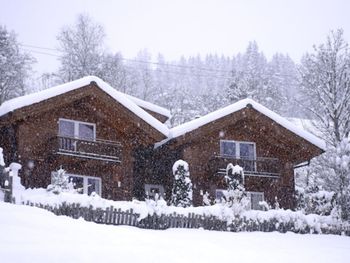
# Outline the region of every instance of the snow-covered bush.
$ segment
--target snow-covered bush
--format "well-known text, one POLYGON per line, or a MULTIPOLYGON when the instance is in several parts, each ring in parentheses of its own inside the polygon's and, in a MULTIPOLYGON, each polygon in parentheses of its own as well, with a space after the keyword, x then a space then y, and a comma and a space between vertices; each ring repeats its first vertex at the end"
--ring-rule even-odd
POLYGON ((336 202, 336 196, 335 192, 322 190, 311 188, 304 189, 297 186, 296 190, 297 204, 297 209, 303 211, 307 214, 330 215, 335 206, 336 202))
POLYGON ((212 204, 211 197, 210 199, 210 194, 206 191, 203 195, 203 206, 208 206, 212 204))
POLYGON ((226 173, 225 178, 227 185, 227 190, 224 195, 224 201, 225 205, 233 209, 235 215, 239 214, 247 208, 249 201, 245 193, 245 189, 243 185, 244 181, 244 175, 243 168, 238 165, 233 166, 230 162, 226 169, 226 173))
POLYGON ((4 167, 5 165, 3 154, 3 148, 0 147, 0 168, 1 166, 4 167))
POLYGON ((172 191, 171 202, 172 205, 180 207, 187 207, 192 205, 192 184, 190 179, 189 168, 188 163, 182 160, 179 160, 174 163, 173 168, 174 182, 172 191))
POLYGON ((53 172, 52 178, 52 182, 51 184, 47 186, 47 191, 52 192, 56 194, 58 194, 62 192, 67 192, 73 190, 73 186, 72 185, 69 181, 69 177, 64 169, 61 168, 54 173, 53 172))

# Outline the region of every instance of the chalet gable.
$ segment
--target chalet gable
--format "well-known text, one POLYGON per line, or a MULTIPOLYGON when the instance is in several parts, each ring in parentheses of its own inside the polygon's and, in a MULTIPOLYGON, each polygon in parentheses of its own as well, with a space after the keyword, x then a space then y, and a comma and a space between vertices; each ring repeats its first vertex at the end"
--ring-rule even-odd
POLYGON ((35 93, 20 97, 4 102, 0 107, 0 123, 24 118, 29 115, 48 110, 52 107, 56 107, 62 104, 78 100, 86 96, 103 97, 109 97, 105 102, 109 108, 123 109, 121 111, 128 115, 127 119, 133 122, 148 134, 156 140, 162 140, 168 136, 168 128, 156 118, 150 114, 154 114, 170 116, 168 111, 158 106, 127 95, 116 90, 100 79, 92 76, 88 76, 68 83, 51 88, 35 93), (142 108, 136 104, 141 104, 142 108))
POLYGON ((290 151, 296 161, 303 161, 308 160, 320 154, 325 151, 325 142, 312 134, 298 127, 281 116, 251 99, 244 99, 226 107, 213 112, 206 115, 170 129, 169 137, 155 146, 159 146, 166 143, 175 146, 200 143, 207 138, 213 138, 213 134, 219 134, 221 130, 233 128, 240 123, 245 126, 246 133, 250 134, 254 129, 255 137, 257 133, 269 139, 269 143, 273 142, 276 147, 285 148, 284 151, 290 151))

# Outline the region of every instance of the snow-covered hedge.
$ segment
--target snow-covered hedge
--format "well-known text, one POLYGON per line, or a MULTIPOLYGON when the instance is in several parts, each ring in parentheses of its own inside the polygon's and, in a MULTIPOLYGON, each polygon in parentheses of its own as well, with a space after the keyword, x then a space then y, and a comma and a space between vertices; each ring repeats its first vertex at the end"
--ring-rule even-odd
POLYGON ((296 190, 296 194, 298 206, 298 209, 302 211, 307 214, 330 215, 336 204, 336 193, 331 191, 319 190, 314 192, 305 190, 303 188, 297 187, 296 190))
POLYGON ((199 215, 205 218, 214 218, 225 223, 227 231, 263 231, 267 232, 274 231, 285 232, 290 231, 298 233, 336 233, 340 234, 344 229, 349 229, 346 234, 350 234, 350 227, 345 225, 335 217, 312 214, 305 215, 302 211, 294 211, 281 209, 265 211, 252 210, 244 212, 238 216, 234 214, 233 210, 226 206, 221 204, 216 204, 211 206, 193 207, 189 207, 185 208, 181 207, 168 206, 165 201, 161 199, 157 201, 152 200, 140 201, 114 201, 103 199, 97 195, 89 196, 80 194, 66 193, 54 194, 46 191, 46 189, 29 189, 22 192, 16 199, 18 203, 27 204, 28 202, 37 205, 47 205, 58 208, 63 204, 67 205, 79 205, 79 207, 91 207, 97 209, 106 209, 111 207, 125 211, 132 209, 135 213, 139 215, 138 220, 146 219, 150 217, 163 218, 174 214, 186 217, 190 214, 199 215))

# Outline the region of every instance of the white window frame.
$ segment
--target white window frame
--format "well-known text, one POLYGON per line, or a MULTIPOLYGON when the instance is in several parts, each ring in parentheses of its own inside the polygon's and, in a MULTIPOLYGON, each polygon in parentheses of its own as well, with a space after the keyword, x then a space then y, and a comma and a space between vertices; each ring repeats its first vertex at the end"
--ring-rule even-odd
POLYGON ((262 201, 266 201, 265 200, 264 192, 251 191, 247 191, 246 193, 250 201, 249 207, 252 211, 253 210, 252 197, 253 194, 262 196, 262 201))
POLYGON ((164 193, 165 193, 164 186, 159 184, 145 184, 144 187, 146 195, 146 196, 154 198, 155 197, 155 193, 150 191, 153 188, 157 188, 159 191, 159 195, 164 198, 165 198, 164 193))
POLYGON ((227 192, 227 189, 216 189, 215 192, 215 198, 216 202, 220 202, 223 201, 219 198, 218 197, 218 192, 222 193, 222 197, 223 195, 224 197, 227 192))
POLYGON ((84 124, 93 126, 93 141, 97 140, 96 139, 96 124, 94 123, 85 122, 81 121, 73 120, 71 119, 59 118, 58 125, 59 126, 58 133, 60 133, 60 121, 63 121, 70 122, 74 123, 74 138, 79 139, 87 139, 85 138, 80 138, 79 135, 79 124, 84 124))
MULTIPOLYGON (((70 177, 74 177, 83 178, 83 193, 81 194, 88 194, 88 179, 92 179, 100 181, 99 182, 99 186, 98 193, 96 192, 97 194, 101 196, 102 194, 102 179, 99 177, 89 176, 74 174, 66 173, 66 176, 70 177)), ((57 173, 58 172, 52 172, 51 175, 51 181, 53 176, 53 175, 57 173)))
POLYGON ((256 144, 255 142, 245 141, 227 140, 220 140, 220 154, 221 156, 225 156, 224 152, 223 154, 223 149, 222 145, 224 142, 228 142, 235 143, 235 156, 231 156, 236 158, 238 159, 241 159, 240 152, 240 144, 252 144, 254 147, 254 153, 253 160, 256 160, 256 144))
MULTIPOLYGON (((249 207, 246 209, 250 209, 253 210, 252 203, 252 194, 257 194, 262 196, 262 201, 266 201, 265 200, 264 192, 248 191, 247 190, 246 194, 249 199, 249 207)), ((227 189, 216 189, 215 192, 215 198, 216 202, 220 202, 223 201, 219 198, 218 197, 218 192, 221 192, 224 197, 226 192, 227 194, 227 189)))

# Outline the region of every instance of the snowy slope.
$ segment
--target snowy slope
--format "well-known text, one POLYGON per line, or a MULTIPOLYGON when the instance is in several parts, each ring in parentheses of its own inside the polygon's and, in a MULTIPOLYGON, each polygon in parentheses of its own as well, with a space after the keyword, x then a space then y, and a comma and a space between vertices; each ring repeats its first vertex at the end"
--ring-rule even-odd
POLYGON ((180 136, 186 133, 194 130, 211 122, 233 113, 238 111, 244 108, 249 104, 256 110, 273 120, 285 128, 320 148, 325 150, 326 146, 324 141, 307 131, 299 127, 290 122, 285 118, 272 111, 260 104, 251 99, 244 99, 237 102, 226 107, 213 112, 206 115, 183 124, 173 128, 170 131, 170 137, 175 138, 180 136))
MULTIPOLYGON (((40 102, 45 100, 65 93, 74 90, 81 88, 89 84, 93 81, 105 92, 136 115, 142 119, 154 128, 166 136, 168 136, 168 128, 158 120, 142 109, 136 104, 142 100, 134 102, 136 98, 132 99, 129 97, 113 88, 108 84, 99 78, 94 76, 89 76, 64 84, 34 93, 12 99, 5 102, 0 106, 0 117, 10 112, 20 108, 40 102)), ((153 109, 156 113, 158 109, 154 108, 149 102, 148 107, 153 109)))
POLYGON ((4 263, 21 262, 53 262, 77 263, 82 262, 140 262, 144 263, 153 262, 192 262, 210 263, 215 262, 266 262, 270 263, 309 262, 326 263, 330 262, 345 263, 350 262, 350 237, 323 235, 304 235, 288 233, 284 234, 276 233, 237 233, 181 229, 171 229, 163 231, 155 230, 146 230, 130 227, 101 225, 54 215, 44 210, 36 208, 9 204, 0 202, 0 262, 4 263))

